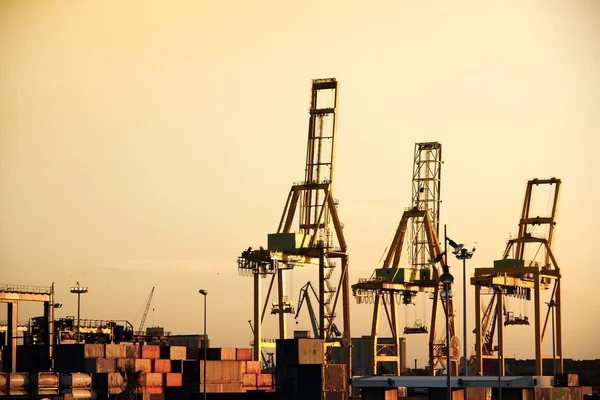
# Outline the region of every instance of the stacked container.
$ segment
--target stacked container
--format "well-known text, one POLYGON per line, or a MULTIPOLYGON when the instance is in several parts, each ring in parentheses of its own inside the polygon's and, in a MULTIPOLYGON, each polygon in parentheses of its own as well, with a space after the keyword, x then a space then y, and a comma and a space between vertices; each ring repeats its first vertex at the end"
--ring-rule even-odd
POLYGON ((10 396, 17 395, 30 395, 30 373, 10 373, 8 381, 9 394, 10 396))
POLYGON ((92 397, 92 378, 91 374, 81 373, 75 372, 77 373, 68 373, 60 375, 60 385, 61 393, 79 399, 81 398, 86 399, 92 397))
POLYGON ((6 396, 8 391, 8 385, 7 374, 5 373, 0 373, 0 396, 6 396))
POLYGON ((37 393, 40 395, 59 395, 59 374, 54 372, 40 372, 37 376, 37 393))
POLYGON ((323 394, 329 398, 343 399, 347 396, 346 364, 324 364, 325 356, 325 344, 323 340, 319 339, 295 338, 297 339, 281 339, 277 340, 276 354, 277 358, 277 389, 281 394, 282 399, 289 400, 301 399, 306 400, 320 400, 323 394))

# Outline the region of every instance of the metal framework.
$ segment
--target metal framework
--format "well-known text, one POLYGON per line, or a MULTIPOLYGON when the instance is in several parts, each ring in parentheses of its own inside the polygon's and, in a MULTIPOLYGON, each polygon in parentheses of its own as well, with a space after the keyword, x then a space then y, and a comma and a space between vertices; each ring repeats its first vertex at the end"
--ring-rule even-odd
POLYGON ((548 357, 542 355, 542 344, 552 309, 556 307, 556 356, 558 360, 557 373, 563 373, 561 318, 560 269, 552 251, 561 180, 556 178, 536 179, 528 181, 523 208, 519 224, 518 238, 509 240, 502 259, 494 262, 494 268, 476 268, 470 284, 475 285, 476 337, 476 358, 478 375, 483 375, 483 364, 485 359, 495 359, 494 351, 498 351, 500 360, 500 374, 504 376, 504 327, 508 325, 529 325, 529 319, 521 318, 511 318, 510 314, 505 312, 504 297, 507 296, 534 301, 534 337, 535 345, 536 375, 542 375, 542 359, 548 357), (533 216, 531 212, 533 189, 540 185, 552 186, 551 210, 548 216, 533 216), (542 290, 552 289, 547 311, 542 326, 542 290), (502 311, 506 317, 505 324, 497 323, 498 347, 492 347, 496 320, 502 311), (481 311, 481 296, 493 290, 493 295, 482 318, 481 311), (547 234, 534 236, 533 231, 538 226, 547 226, 547 234), (525 251, 531 249, 536 253, 532 260, 525 260, 525 251))
POLYGON ((441 296, 441 284, 438 280, 443 268, 431 264, 429 260, 436 260, 446 267, 446 260, 439 243, 440 190, 441 186, 441 144, 437 142, 429 142, 415 144, 414 163, 412 185, 412 204, 410 209, 404 212, 391 245, 381 267, 375 271, 375 276, 368 279, 359 279, 358 283, 352 285, 353 293, 359 303, 370 302, 374 303, 371 338, 370 373, 376 375, 379 362, 393 362, 394 374, 400 375, 400 344, 397 313, 397 304, 416 304, 418 292, 429 293, 433 300, 431 320, 431 329, 421 326, 405 329, 405 333, 429 333, 429 364, 431 375, 437 370, 449 368, 445 351, 445 333, 438 339, 436 325, 439 303, 449 316, 448 320, 451 343, 450 361, 454 375, 458 372, 459 343, 455 333, 454 310, 452 297, 447 300, 441 296), (393 339, 393 345, 378 343, 379 321, 381 305, 383 305, 393 339), (399 268, 405 242, 408 249, 410 268, 399 268))
POLYGON ((350 336, 348 261, 347 247, 337 209, 337 201, 333 196, 334 185, 336 121, 338 98, 338 82, 334 78, 313 80, 312 85, 305 176, 305 181, 292 185, 276 234, 270 234, 268 248, 256 250, 249 248, 238 257, 238 267, 242 273, 247 273, 254 278, 254 359, 258 361, 264 347, 274 347, 274 343, 270 343, 262 338, 262 325, 275 282, 277 282, 277 298, 270 313, 278 315, 279 338, 286 338, 286 314, 294 314, 294 308, 284 292, 284 275, 296 266, 311 265, 318 266, 319 273, 318 302, 318 316, 319 338, 325 339, 327 347, 343 345, 344 349, 344 360, 350 375, 350 336), (342 339, 336 339, 333 330, 340 293, 343 318, 342 339), (264 301, 261 293, 261 279, 270 276, 270 282, 264 301), (341 265, 337 287, 333 281, 333 273, 338 259, 341 265), (291 232, 294 222, 298 223, 297 232, 291 232))
POLYGON ((54 326, 53 322, 54 308, 54 285, 47 287, 16 285, 6 285, 0 285, 0 303, 7 303, 8 309, 7 315, 8 323, 6 332, 8 341, 6 359, 6 365, 10 372, 16 372, 17 331, 19 331, 17 320, 18 318, 18 305, 20 301, 32 301, 44 303, 44 317, 47 327, 45 341, 45 352, 47 355, 47 364, 42 366, 42 369, 48 370, 52 370, 51 362, 54 338, 54 326))

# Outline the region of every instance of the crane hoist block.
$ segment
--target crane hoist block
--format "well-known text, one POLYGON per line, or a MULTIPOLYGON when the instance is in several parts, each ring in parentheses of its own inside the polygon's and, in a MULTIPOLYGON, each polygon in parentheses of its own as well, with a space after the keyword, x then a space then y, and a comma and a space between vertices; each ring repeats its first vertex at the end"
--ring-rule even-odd
POLYGON ((408 268, 380 268, 375 270, 377 279, 378 277, 385 281, 395 283, 412 283, 419 279, 419 271, 414 269, 408 268))
POLYGON ((518 259, 503 259, 499 260, 494 260, 494 268, 511 268, 515 267, 519 268, 528 267, 537 267, 538 263, 535 261, 524 260, 518 259))
POLYGON ((303 234, 295 233, 276 233, 272 234, 268 234, 268 251, 276 251, 289 252, 300 249, 307 248, 310 242, 311 236, 303 234))

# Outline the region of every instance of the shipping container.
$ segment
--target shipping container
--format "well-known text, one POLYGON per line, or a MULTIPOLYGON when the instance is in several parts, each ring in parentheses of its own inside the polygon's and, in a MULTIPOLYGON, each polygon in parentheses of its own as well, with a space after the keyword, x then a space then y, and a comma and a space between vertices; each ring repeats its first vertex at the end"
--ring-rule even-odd
POLYGON ((9 390, 11 391, 15 390, 16 391, 29 389, 30 385, 30 373, 9 373, 9 390))
POLYGON ((140 346, 137 344, 129 344, 125 345, 125 354, 124 358, 140 358, 141 356, 140 346))
POLYGON ((126 358, 125 345, 123 344, 106 344, 105 347, 105 358, 126 358))
POLYGON ((554 380, 554 386, 557 387, 575 387, 579 386, 579 375, 577 374, 556 374, 554 380))
POLYGON ((184 383, 200 383, 200 362, 193 360, 184 360, 183 363, 183 379, 184 383))
POLYGON ((167 359, 154 359, 156 360, 152 360, 154 365, 153 366, 153 372, 158 373, 166 373, 171 372, 171 360, 167 359))
POLYGON ((101 373, 116 372, 116 359, 100 358, 94 359, 85 359, 85 366, 83 372, 92 373, 101 373))
POLYGON ((163 387, 161 386, 149 386, 151 387, 146 387, 142 389, 142 393, 151 394, 163 394, 163 387))
POLYGON ((142 400, 165 400, 165 394, 163 393, 143 393, 141 399, 142 400))
POLYGON ((246 364, 246 370, 245 372, 249 374, 258 374, 262 372, 261 363, 260 361, 247 361, 246 364))
POLYGON ((160 346, 160 359, 177 360, 186 360, 186 346, 160 346))
POLYGON ((296 330, 295 329, 293 338, 311 338, 311 332, 308 330, 296 330))
POLYGON ((141 358, 146 359, 159 359, 160 357, 160 346, 152 345, 142 345, 140 346, 141 358))
POLYGON ((175 373, 172 372, 168 373, 164 373, 163 376, 163 386, 166 387, 179 387, 183 385, 183 378, 182 373, 175 373))
POLYGON ((141 375, 141 383, 143 388, 156 387, 162 387, 163 382, 163 378, 161 373, 145 373, 141 375))
POLYGON ((252 360, 252 349, 248 348, 237 348, 236 351, 236 360, 243 361, 248 361, 252 360))
POLYGON ((60 387, 67 389, 73 389, 90 388, 92 383, 92 378, 90 374, 80 373, 68 373, 66 374, 61 374, 60 379, 60 387))
POLYGON ((59 374, 54 372, 40 372, 37 376, 37 388, 59 388, 59 374))
MULTIPOLYGON (((233 382, 211 383, 206 383, 206 393, 242 393, 242 382, 240 381, 238 382, 233 382)), ((202 384, 200 386, 200 391, 204 390, 202 384)))
POLYGON ((117 370, 119 368, 124 369, 129 365, 133 366, 135 369, 135 359, 131 358, 118 358, 116 361, 117 370))
MULTIPOLYGON (((204 335, 195 334, 197 335, 173 335, 169 336, 169 345, 178 346, 184 346, 189 350, 194 348, 198 349, 203 347, 204 335)), ((211 341, 207 340, 208 347, 210 347, 210 342, 211 341)))
MULTIPOLYGON (((235 381, 241 383, 242 379, 242 375, 246 369, 246 361, 233 361, 229 360, 223 361, 208 360, 207 362, 206 375, 207 382, 231 382, 235 381)), ((203 382, 204 378, 204 361, 199 361, 200 367, 200 382, 203 382)))
POLYGON ((242 387, 249 387, 256 388, 257 386, 257 374, 251 374, 245 373, 247 374, 242 374, 242 387))
POLYGON ((11 389, 8 392, 10 397, 11 396, 25 396, 30 394, 29 390, 24 390, 14 389, 16 390, 11 389))
POLYGON ((325 359, 324 356, 324 341, 321 339, 311 339, 300 338, 296 339, 276 339, 276 355, 277 365, 291 366, 305 364, 323 364, 325 359))
POLYGON ((314 392, 318 391, 337 392, 343 392, 347 391, 348 387, 345 364, 323 364, 319 365, 313 364, 304 364, 295 366, 277 366, 277 387, 278 391, 287 392, 314 392))
POLYGON ((147 373, 152 372, 152 360, 150 359, 143 359, 139 358, 134 360, 134 366, 136 371, 140 371, 145 372, 147 373))
POLYGON ((5 373, 0 373, 0 391, 4 391, 6 390, 8 381, 7 380, 7 374, 5 373))
POLYGON ((323 372, 322 373, 323 390, 330 392, 345 392, 348 388, 348 384, 345 364, 324 364, 322 367, 323 372))
POLYGON ((95 388, 100 392, 104 393, 108 393, 110 388, 117 388, 121 389, 123 386, 123 378, 120 373, 100 373, 96 375, 96 379, 95 388))
POLYGON ((272 374, 258 374, 257 377, 257 386, 260 387, 272 387, 273 385, 273 379, 272 374))
MULTIPOLYGON (((236 360, 236 348, 207 348, 206 351, 206 356, 207 360, 232 360, 232 361, 236 360)), ((205 349, 201 349, 200 354, 200 358, 202 359, 204 355, 203 350, 205 349)))

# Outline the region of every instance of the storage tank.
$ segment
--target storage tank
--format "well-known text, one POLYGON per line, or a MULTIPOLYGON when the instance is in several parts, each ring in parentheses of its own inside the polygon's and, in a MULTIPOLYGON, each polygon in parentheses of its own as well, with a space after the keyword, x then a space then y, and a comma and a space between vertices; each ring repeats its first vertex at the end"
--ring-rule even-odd
POLYGON ((70 388, 74 389, 85 388, 90 388, 92 381, 91 374, 77 373, 70 373, 66 374, 62 374, 60 377, 60 384, 61 388, 66 388, 64 389, 70 388))
POLYGON ((25 391, 29 389, 30 383, 30 377, 29 373, 10 373, 9 378, 9 387, 11 391, 25 391))

